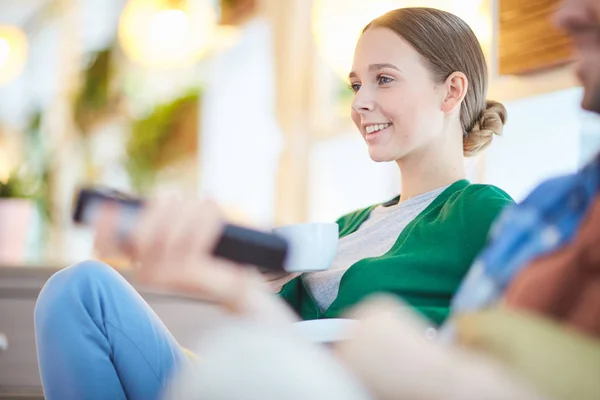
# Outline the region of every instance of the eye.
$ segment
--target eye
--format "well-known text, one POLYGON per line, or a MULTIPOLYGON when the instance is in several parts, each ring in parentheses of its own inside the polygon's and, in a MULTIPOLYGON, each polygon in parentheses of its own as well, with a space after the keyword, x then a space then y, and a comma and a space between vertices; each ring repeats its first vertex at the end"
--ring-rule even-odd
POLYGON ((361 86, 359 83, 350 83, 348 86, 351 91, 355 93, 357 93, 361 86))
POLYGON ((377 82, 379 85, 383 85, 391 83, 394 79, 386 76, 381 76, 381 75, 377 77, 377 82))

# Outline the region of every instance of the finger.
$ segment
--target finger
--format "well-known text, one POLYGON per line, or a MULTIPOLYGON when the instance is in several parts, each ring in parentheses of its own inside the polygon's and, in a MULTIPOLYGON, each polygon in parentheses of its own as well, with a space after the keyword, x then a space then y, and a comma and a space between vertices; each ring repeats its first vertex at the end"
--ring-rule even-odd
POLYGON ((278 293, 282 290, 283 286, 290 282, 292 280, 301 275, 300 273, 286 273, 286 274, 279 278, 271 280, 268 280, 267 283, 273 293, 278 293))
POLYGON ((594 276, 590 275, 587 278, 587 282, 580 292, 577 302, 572 309, 567 319, 568 323, 576 328, 596 337, 600 337, 600 273, 594 276))
POLYGON ((94 238, 96 251, 102 256, 108 256, 116 254, 119 249, 119 240, 117 237, 117 229, 119 214, 119 210, 117 206, 113 204, 108 203, 100 205, 98 212, 98 217, 95 221, 93 226, 95 231, 95 236, 94 238))
POLYGON ((282 271, 280 272, 263 272, 262 275, 264 280, 268 282, 270 282, 277 281, 285 277, 290 275, 290 273, 286 271, 282 271))
POLYGON ((196 200, 185 203, 186 209, 174 226, 167 240, 167 244, 168 258, 172 261, 177 260, 181 267, 199 269, 201 265, 206 264, 212 265, 212 251, 222 231, 223 223, 216 205, 210 201, 198 201, 196 200))
POLYGON ((196 223, 202 227, 202 233, 197 236, 192 250, 188 253, 186 261, 186 276, 189 282, 181 282, 177 290, 183 289, 200 291, 217 301, 221 302, 231 297, 233 292, 238 284, 240 271, 243 267, 224 259, 212 256, 212 250, 222 228, 222 223, 216 215, 211 205, 207 206, 203 201, 203 207, 195 216, 196 223))
POLYGON ((207 205, 203 202, 195 200, 185 203, 185 209, 179 217, 167 239, 167 252, 165 256, 165 262, 176 265, 164 266, 170 270, 165 279, 169 280, 169 285, 176 286, 180 290, 194 286, 200 291, 207 289, 212 283, 213 269, 218 268, 218 261, 212 257, 211 253, 206 251, 207 244, 217 240, 213 238, 218 235, 217 227, 220 223, 212 205, 207 205))
POLYGON ((176 215, 173 216, 171 224, 165 233, 165 246, 164 261, 170 263, 164 268, 181 269, 186 265, 193 262, 198 259, 199 255, 194 253, 195 249, 195 242, 198 236, 203 234, 203 230, 202 221, 200 217, 201 210, 199 210, 197 201, 182 201, 176 215))
POLYGON ((154 240, 146 239, 146 246, 152 246, 151 254, 152 259, 146 262, 152 264, 153 268, 142 267, 138 274, 138 280, 148 285, 158 286, 172 291, 204 297, 216 287, 219 291, 230 282, 227 268, 220 265, 219 260, 214 259, 207 250, 218 236, 219 228, 222 224, 219 218, 219 212, 214 203, 194 200, 178 202, 178 213, 176 217, 164 214, 164 208, 148 217, 146 228, 141 227, 139 231, 155 229, 147 226, 155 226, 154 218, 170 219, 171 223, 167 227, 160 226, 161 230, 160 234, 162 243, 158 243, 154 240))
POLYGON ((191 201, 171 199, 166 206, 160 205, 156 212, 148 216, 147 222, 141 235, 147 235, 141 240, 146 240, 145 245, 150 246, 143 249, 144 253, 140 256, 142 264, 137 272, 138 281, 148 284, 165 287, 171 285, 174 280, 186 279, 184 268, 188 253, 193 252, 193 241, 194 229, 198 229, 193 217, 195 211, 191 201))
POLYGON ((198 233, 195 237, 195 243, 194 245, 199 254, 211 255, 212 252, 223 231, 224 225, 222 214, 215 202, 209 199, 206 199, 198 202, 196 219, 199 226, 198 233))
POLYGON ((178 201, 172 198, 168 199, 160 199, 148 204, 141 214, 139 221, 133 229, 131 241, 135 256, 140 262, 143 268, 152 268, 158 264, 162 260, 165 249, 165 232, 168 231, 174 210, 178 209, 178 201))
POLYGON ((346 313, 347 318, 367 321, 373 318, 379 318, 383 316, 387 317, 391 316, 400 323, 414 326, 416 330, 423 332, 430 324, 420 315, 414 312, 414 309, 401 300, 388 294, 373 295, 367 298, 346 313))

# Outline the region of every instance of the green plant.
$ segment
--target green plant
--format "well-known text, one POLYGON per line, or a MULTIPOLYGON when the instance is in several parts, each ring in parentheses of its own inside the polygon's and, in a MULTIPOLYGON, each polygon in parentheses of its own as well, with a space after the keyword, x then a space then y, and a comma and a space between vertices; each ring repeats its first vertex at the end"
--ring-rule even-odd
POLYGON ((0 182, 0 197, 9 198, 25 198, 30 199, 36 202, 45 221, 51 221, 50 200, 50 191, 51 163, 52 155, 47 142, 47 137, 43 134, 41 128, 42 114, 41 110, 37 110, 30 116, 27 128, 24 130, 22 138, 22 147, 27 150, 23 153, 23 158, 21 162, 20 167, 10 173, 8 179, 4 182, 0 182))
POLYGON ((190 135, 197 136, 197 124, 186 124, 186 120, 198 112, 198 103, 200 99, 201 90, 195 89, 170 102, 156 106, 148 116, 134 121, 131 127, 131 134, 128 142, 126 166, 134 189, 142 193, 148 190, 153 184, 160 169, 177 160, 191 151, 195 152, 197 148, 191 149, 188 142, 177 139, 184 135, 190 135))
POLYGON ((114 73, 112 65, 114 50, 114 45, 91 54, 87 64, 82 72, 82 81, 79 90, 74 99, 73 109, 75 122, 83 136, 87 136, 94 127, 105 118, 117 112, 119 104, 120 93, 115 90, 114 77, 114 73))
POLYGON ((0 180, 0 198, 21 198, 25 197, 23 189, 23 185, 21 181, 12 174, 4 181, 0 180))
POLYGON ((50 232, 50 228, 52 220, 50 210, 50 200, 48 196, 47 176, 41 177, 37 175, 23 164, 19 168, 11 172, 5 180, 0 180, 0 200, 9 200, 16 199, 28 201, 27 207, 33 210, 33 214, 28 216, 26 220, 21 220, 26 226, 28 230, 27 247, 27 260, 36 260, 43 254, 47 236, 50 232))
POLYGON ((39 195, 40 189, 39 181, 31 174, 24 172, 23 167, 9 174, 8 178, 4 181, 0 180, 0 198, 18 198, 37 199, 39 195))

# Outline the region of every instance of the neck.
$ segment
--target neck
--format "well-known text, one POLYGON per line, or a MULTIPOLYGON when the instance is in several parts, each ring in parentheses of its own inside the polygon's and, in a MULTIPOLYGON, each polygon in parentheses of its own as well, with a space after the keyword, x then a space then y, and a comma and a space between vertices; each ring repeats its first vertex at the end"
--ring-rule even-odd
POLYGON ((462 141, 460 145, 460 150, 452 149, 442 146, 413 154, 403 159, 397 161, 401 175, 401 195, 400 202, 402 202, 419 195, 451 184, 466 177, 464 162, 462 155, 462 141))

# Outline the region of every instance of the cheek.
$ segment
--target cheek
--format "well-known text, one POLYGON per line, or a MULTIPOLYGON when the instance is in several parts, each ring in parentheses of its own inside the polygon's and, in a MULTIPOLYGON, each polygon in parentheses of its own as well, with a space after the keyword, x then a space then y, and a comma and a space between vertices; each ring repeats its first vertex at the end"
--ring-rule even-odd
POLYGON ((382 111, 390 116, 397 116, 403 119, 415 115, 415 113, 419 113, 428 108, 432 102, 431 95, 428 93, 423 93, 422 86, 419 88, 407 87, 382 90, 380 92, 377 99, 382 111))
POLYGON ((422 94, 416 94, 401 98, 397 98, 392 107, 388 107, 386 111, 386 117, 392 120, 395 126, 395 140, 401 141, 406 145, 411 143, 415 144, 429 141, 436 132, 441 131, 443 113, 435 107, 435 100, 430 96, 425 96, 422 94))
POLYGON ((384 116, 391 121, 395 123, 399 123, 404 120, 403 116, 407 113, 407 103, 403 94, 395 94, 390 91, 386 93, 381 93, 378 97, 377 102, 384 116))
POLYGON ((414 126, 422 117, 423 111, 426 106, 418 96, 413 96, 405 94, 389 96, 381 100, 382 110, 386 118, 392 121, 396 126, 411 130, 414 126))

